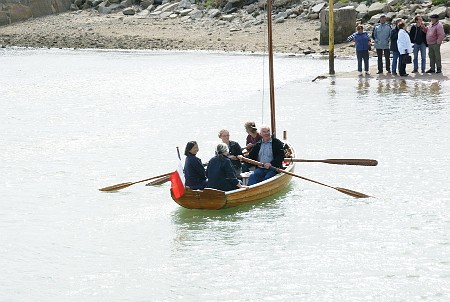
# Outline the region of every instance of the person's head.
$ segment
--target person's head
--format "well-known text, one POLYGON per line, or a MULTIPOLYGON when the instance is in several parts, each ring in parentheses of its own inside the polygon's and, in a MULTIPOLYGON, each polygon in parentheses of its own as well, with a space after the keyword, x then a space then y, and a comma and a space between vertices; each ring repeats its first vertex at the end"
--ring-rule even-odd
POLYGON ((363 25, 359 24, 356 28, 356 30, 358 33, 362 33, 364 29, 363 25))
POLYGON ((248 134, 257 132, 257 129, 255 125, 255 122, 246 122, 244 126, 246 131, 248 134))
POLYGON ((199 150, 199 149, 198 145, 196 141, 189 141, 186 146, 185 150, 184 155, 187 156, 190 154, 195 155, 199 150))
POLYGON ((387 18, 385 14, 381 14, 380 17, 379 21, 381 22, 379 23, 385 23, 387 18))
POLYGON ((229 143, 230 135, 228 130, 224 129, 223 129, 219 131, 218 136, 222 141, 223 143, 227 144, 229 143))
POLYGON ((414 21, 417 23, 415 24, 420 24, 424 21, 423 20, 422 16, 418 15, 416 15, 414 19, 414 21))
POLYGON ((268 141, 270 139, 271 135, 271 131, 269 126, 261 126, 260 131, 260 135, 261 135, 263 140, 266 141, 268 141))
POLYGON ((223 143, 219 143, 216 147, 215 154, 218 156, 223 155, 221 156, 226 156, 228 153, 228 148, 227 144, 223 143))
POLYGON ((433 24, 439 21, 439 15, 435 14, 432 14, 430 17, 431 21, 433 24))
POLYGON ((401 22, 403 22, 403 19, 402 18, 398 18, 395 20, 395 24, 398 28, 398 24, 401 22))
POLYGON ((406 25, 402 20, 401 22, 399 22, 397 26, 398 26, 399 29, 404 29, 406 25))

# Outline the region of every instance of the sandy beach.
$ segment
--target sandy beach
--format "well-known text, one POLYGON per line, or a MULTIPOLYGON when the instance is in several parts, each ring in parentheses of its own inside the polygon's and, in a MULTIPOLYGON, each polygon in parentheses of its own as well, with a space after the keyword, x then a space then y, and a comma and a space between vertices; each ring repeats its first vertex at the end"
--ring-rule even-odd
MULTIPOLYGON (((0 27, 0 46, 5 47, 13 46, 47 48, 128 49, 173 50, 197 50, 235 52, 263 53, 267 52, 267 31, 264 24, 243 28, 236 27, 232 22, 218 22, 212 19, 205 21, 154 18, 144 17, 138 15, 126 16, 119 12, 103 15, 94 10, 81 10, 74 12, 69 12, 37 18, 22 22, 0 27)), ((319 46, 319 38, 320 22, 316 20, 303 20, 294 18, 288 19, 283 23, 273 23, 274 52, 298 55, 321 55, 328 56, 328 45, 319 46)), ((442 48, 443 74, 410 74, 410 78, 425 79, 436 78, 447 80, 450 67, 450 43, 443 43, 442 48)), ((335 57, 355 57, 355 51, 352 43, 335 44, 335 57)), ((336 76, 351 77, 357 77, 357 72, 341 73, 337 72, 336 76)), ((371 77, 393 77, 389 75, 376 75, 375 67, 371 67, 371 77)), ((371 56, 376 56, 376 52, 372 49, 371 56)), ((408 72, 411 66, 407 66, 408 72)))
MULTIPOLYGON (((176 19, 145 18, 138 16, 125 16, 120 12, 101 16, 96 10, 84 10, 82 11, 70 12, 33 19, 23 22, 0 27, 0 45, 7 46, 72 48, 136 49, 195 50, 251 52, 265 52, 267 37, 265 24, 252 26, 244 29, 234 27, 232 22, 219 23, 215 20, 207 21, 184 20, 176 19)), ((282 23, 273 24, 274 51, 281 53, 306 54, 311 53, 320 54, 321 52, 327 54, 328 46, 319 46, 319 34, 320 24, 318 20, 310 21, 304 21, 297 19, 289 19, 282 23)), ((354 49, 351 43, 337 44, 334 51, 337 56, 354 56, 354 49)))

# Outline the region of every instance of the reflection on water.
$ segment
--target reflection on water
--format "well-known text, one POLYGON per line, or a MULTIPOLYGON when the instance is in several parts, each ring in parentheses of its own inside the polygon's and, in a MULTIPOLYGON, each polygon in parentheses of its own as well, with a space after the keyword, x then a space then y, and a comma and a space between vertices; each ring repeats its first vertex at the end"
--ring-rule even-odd
MULTIPOLYGON (((361 96, 369 94, 370 92, 371 85, 375 85, 376 91, 379 95, 403 95, 414 98, 421 97, 440 96, 442 89, 442 83, 439 81, 431 81, 407 80, 402 78, 388 79, 376 79, 378 80, 362 77, 357 79, 356 92, 361 96)), ((334 96, 336 92, 330 92, 330 96, 334 96)))

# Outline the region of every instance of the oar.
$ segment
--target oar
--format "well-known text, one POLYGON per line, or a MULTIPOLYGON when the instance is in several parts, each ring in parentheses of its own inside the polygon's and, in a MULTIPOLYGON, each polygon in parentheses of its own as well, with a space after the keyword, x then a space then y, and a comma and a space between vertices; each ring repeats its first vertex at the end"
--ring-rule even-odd
POLYGON ((138 183, 144 182, 150 180, 163 177, 172 174, 172 172, 168 173, 156 176, 146 179, 134 182, 130 182, 122 183, 111 186, 105 187, 98 190, 102 191, 114 191, 122 189, 138 183))
MULTIPOLYGON (((338 187, 334 187, 326 184, 321 183, 317 181, 289 172, 282 169, 271 166, 271 168, 275 169, 278 172, 284 173, 295 177, 322 185, 327 187, 332 188, 338 191, 356 198, 364 198, 371 197, 367 195, 362 193, 347 189, 338 187)), ((260 166, 264 165, 260 162, 240 156, 239 158, 243 161, 244 161, 257 166, 260 166)))
POLYGON ((377 166, 378 163, 377 160, 369 159, 335 159, 313 160, 304 159, 288 158, 284 158, 285 163, 286 162, 318 162, 331 164, 346 165, 350 165, 371 166, 377 166))
POLYGON ((146 186, 151 186, 160 185, 165 183, 169 181, 170 179, 170 175, 169 175, 162 177, 159 179, 154 180, 146 184, 146 186))

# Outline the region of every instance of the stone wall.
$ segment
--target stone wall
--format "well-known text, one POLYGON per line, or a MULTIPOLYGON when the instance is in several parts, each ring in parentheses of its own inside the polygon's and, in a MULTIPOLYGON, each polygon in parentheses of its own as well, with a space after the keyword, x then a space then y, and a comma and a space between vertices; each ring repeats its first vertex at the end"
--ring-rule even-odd
POLYGON ((9 24, 14 22, 23 21, 28 19, 32 17, 38 17, 62 12, 66 11, 70 8, 71 0, 0 0, 0 26, 9 24))

